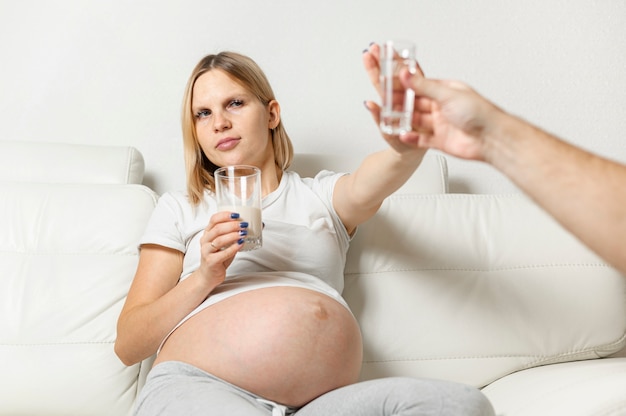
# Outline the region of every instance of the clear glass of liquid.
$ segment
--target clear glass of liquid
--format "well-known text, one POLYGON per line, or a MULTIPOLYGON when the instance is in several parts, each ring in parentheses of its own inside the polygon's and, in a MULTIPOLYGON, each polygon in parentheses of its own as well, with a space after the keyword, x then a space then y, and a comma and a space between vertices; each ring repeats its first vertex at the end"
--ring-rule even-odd
POLYGON ((412 74, 416 69, 416 50, 414 42, 398 40, 390 40, 381 45, 380 52, 380 76, 382 92, 382 99, 380 128, 383 133, 393 135, 398 135, 412 130, 411 124, 415 98, 413 90, 404 88, 400 83, 399 76, 400 70, 407 67, 412 74))

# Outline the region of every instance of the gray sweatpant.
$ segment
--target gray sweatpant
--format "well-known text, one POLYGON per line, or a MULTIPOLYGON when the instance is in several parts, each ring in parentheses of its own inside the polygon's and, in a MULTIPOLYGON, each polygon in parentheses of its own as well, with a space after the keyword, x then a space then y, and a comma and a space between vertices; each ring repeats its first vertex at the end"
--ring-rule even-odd
POLYGON ((152 369, 138 399, 134 416, 155 416, 159 415, 184 416, 285 416, 289 415, 306 416, 404 416, 414 415, 461 416, 493 416, 494 412, 490 403, 478 389, 461 384, 438 380, 392 377, 361 382, 331 391, 317 398, 300 408, 287 407, 265 400, 186 363, 178 362, 163 362, 152 369))

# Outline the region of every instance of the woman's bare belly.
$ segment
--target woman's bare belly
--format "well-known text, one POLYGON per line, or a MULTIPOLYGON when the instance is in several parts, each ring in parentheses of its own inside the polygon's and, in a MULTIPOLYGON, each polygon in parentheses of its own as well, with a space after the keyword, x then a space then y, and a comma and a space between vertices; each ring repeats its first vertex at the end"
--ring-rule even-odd
POLYGON ((359 327, 351 313, 342 305, 330 297, 316 291, 294 287, 271 287, 241 293, 210 306, 189 319, 173 332, 164 344, 155 362, 174 361, 186 362, 266 399, 290 406, 301 406, 316 397, 333 389, 356 382, 359 376, 362 359, 362 342, 359 327))

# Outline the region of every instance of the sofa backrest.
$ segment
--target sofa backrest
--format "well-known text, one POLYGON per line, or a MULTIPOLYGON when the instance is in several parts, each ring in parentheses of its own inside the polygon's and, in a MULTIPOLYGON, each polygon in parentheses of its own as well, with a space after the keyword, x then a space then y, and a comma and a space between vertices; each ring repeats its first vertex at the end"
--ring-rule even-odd
POLYGON ((104 146, 22 141, 0 141, 0 179, 4 181, 19 182, 76 183, 142 184, 145 166, 142 154, 135 148, 128 146, 104 146))
POLYGON ((113 346, 116 335, 116 321, 134 274, 138 258, 137 244, 157 200, 156 195, 145 186, 136 183, 143 174, 143 160, 137 149, 25 143, 0 142, 0 286, 0 405, 0 415, 124 415, 129 414, 147 367, 144 363, 129 367, 124 366, 114 354, 113 346))
POLYGON ((433 195, 401 194, 389 197, 375 217, 360 227, 351 245, 345 271, 346 280, 344 294, 361 325, 364 338, 363 379, 395 375, 403 375, 452 379, 481 387, 507 374, 523 369, 550 363, 603 357, 621 349, 626 343, 626 278, 603 262, 523 195, 475 195, 455 194, 433 195))
MULTIPOLYGON (((418 169, 395 194, 433 194, 446 193, 448 190, 448 170, 445 157, 439 154, 433 153, 427 153, 424 158, 418 169)), ((298 153, 294 155, 294 160, 290 168, 297 172, 304 177, 312 177, 320 171, 324 169, 339 172, 353 172, 359 165, 365 156, 356 152, 352 154, 298 153)), ((382 176, 386 172, 380 172, 382 176)))

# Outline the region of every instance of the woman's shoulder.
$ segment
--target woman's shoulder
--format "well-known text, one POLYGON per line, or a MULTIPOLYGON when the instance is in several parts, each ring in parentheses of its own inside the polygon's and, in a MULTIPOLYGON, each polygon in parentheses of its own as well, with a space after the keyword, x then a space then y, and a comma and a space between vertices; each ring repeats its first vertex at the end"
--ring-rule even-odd
POLYGON ((289 184, 286 186, 295 189, 306 189, 324 200, 331 201, 334 189, 338 179, 346 174, 327 170, 320 171, 312 177, 306 177, 302 178, 298 173, 291 171, 286 172, 286 176, 288 175, 289 184))
POLYGON ((183 208, 191 205, 188 195, 186 192, 179 190, 173 190, 165 192, 159 196, 158 205, 177 206, 183 208))
POLYGON ((153 215, 163 221, 172 222, 182 229, 188 229, 193 230, 197 228, 197 224, 201 224, 201 227, 205 227, 209 216, 217 210, 215 201, 210 192, 205 192, 204 198, 196 205, 192 203, 187 193, 183 191, 167 191, 160 196, 157 206, 153 215))
POLYGON ((215 205, 213 196, 208 190, 204 192, 204 197, 197 206, 191 202, 189 195, 186 191, 178 190, 164 192, 159 198, 158 205, 165 208, 182 213, 185 215, 195 215, 199 208, 202 212, 207 208, 215 205))
POLYGON ((286 176, 290 182, 300 182, 305 184, 310 187, 323 182, 334 182, 340 177, 347 173, 339 173, 329 170, 322 170, 317 173, 311 177, 302 177, 295 171, 289 170, 284 172, 286 176))

